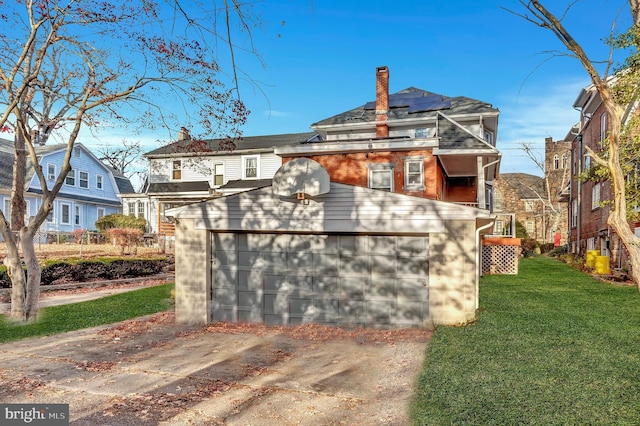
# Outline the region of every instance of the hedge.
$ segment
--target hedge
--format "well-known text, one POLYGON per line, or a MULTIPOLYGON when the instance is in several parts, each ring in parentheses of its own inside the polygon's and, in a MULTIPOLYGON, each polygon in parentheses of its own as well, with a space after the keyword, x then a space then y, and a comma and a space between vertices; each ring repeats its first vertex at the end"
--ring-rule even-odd
MULTIPOLYGON (((112 259, 69 261, 60 261, 50 262, 41 268, 41 285, 46 285, 69 282, 83 282, 97 280, 108 280, 140 277, 159 274, 166 270, 171 263, 167 258, 148 259, 123 259, 118 258, 112 259)), ((6 271, 6 267, 2 266, 0 270, 0 288, 11 288, 11 283, 6 271)))

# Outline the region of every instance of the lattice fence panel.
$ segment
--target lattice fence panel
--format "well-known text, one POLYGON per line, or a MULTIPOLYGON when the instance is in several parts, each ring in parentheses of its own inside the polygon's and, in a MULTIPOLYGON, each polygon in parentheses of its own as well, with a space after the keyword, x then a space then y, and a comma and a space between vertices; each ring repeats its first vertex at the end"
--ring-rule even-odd
POLYGON ((518 266, 520 251, 520 247, 512 245, 486 245, 482 247, 482 270, 483 274, 518 274, 518 266))

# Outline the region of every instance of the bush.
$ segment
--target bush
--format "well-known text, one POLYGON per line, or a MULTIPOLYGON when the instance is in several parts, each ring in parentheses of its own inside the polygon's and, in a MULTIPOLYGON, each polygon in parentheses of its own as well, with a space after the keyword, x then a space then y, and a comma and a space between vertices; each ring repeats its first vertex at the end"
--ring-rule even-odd
POLYGON ((107 230, 110 239, 117 245, 121 246, 121 255, 124 255, 126 247, 128 248, 130 253, 137 253, 137 248, 141 241, 144 232, 139 229, 131 228, 112 228, 107 230))
POLYGON ((96 226, 101 233, 106 237, 108 236, 107 231, 113 228, 127 228, 138 229, 144 233, 146 231, 147 221, 143 218, 137 218, 134 216, 128 216, 120 214, 111 214, 102 217, 96 221, 96 226))

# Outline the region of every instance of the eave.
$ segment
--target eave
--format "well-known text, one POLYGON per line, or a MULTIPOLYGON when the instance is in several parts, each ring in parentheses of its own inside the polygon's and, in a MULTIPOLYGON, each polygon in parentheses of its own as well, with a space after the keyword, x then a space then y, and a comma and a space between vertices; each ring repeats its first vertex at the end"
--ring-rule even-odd
POLYGON ((336 154, 352 152, 396 151, 405 151, 436 148, 438 145, 438 138, 428 138, 426 139, 402 139, 398 140, 382 139, 371 139, 367 141, 347 141, 325 142, 311 143, 297 146, 279 147, 274 150, 275 154, 281 156, 315 155, 326 154, 336 154))

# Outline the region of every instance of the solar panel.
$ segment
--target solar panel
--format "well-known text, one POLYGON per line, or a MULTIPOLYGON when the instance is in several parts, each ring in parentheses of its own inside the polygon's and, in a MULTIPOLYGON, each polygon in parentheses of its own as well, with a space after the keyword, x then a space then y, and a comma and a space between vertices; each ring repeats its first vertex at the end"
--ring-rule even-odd
MULTIPOLYGON (((451 107, 451 100, 442 96, 425 92, 407 92, 394 94, 389 96, 389 108, 409 107, 408 113, 412 113, 431 111, 443 109, 447 109, 451 107)), ((364 109, 367 110, 375 110, 376 104, 375 100, 365 104, 364 109)))

